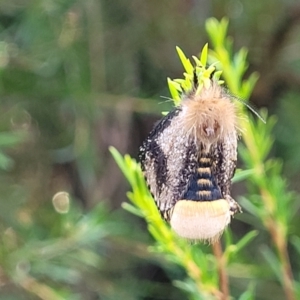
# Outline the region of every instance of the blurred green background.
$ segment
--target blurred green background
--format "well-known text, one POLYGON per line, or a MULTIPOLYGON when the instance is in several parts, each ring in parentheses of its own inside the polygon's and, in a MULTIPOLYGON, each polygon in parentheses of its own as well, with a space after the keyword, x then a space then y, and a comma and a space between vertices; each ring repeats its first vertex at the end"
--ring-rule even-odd
MULTIPOLYGON (((273 154, 283 159, 285 173, 291 188, 299 192, 300 146, 300 8, 299 1, 283 0, 250 1, 242 0, 198 0, 147 1, 135 0, 0 0, 0 180, 0 299, 146 299, 186 299, 184 293, 172 286, 171 279, 180 279, 185 275, 182 269, 166 263, 161 257, 150 254, 146 249, 152 242, 144 223, 121 209, 120 204, 126 200, 127 185, 107 148, 112 145, 122 152, 137 157, 138 148, 163 110, 169 110, 172 104, 160 96, 168 96, 166 77, 181 78, 182 68, 175 50, 176 45, 180 46, 188 56, 197 55, 207 41, 204 26, 206 18, 227 16, 230 21, 230 34, 237 49, 245 45, 249 50, 250 72, 257 71, 261 74, 250 102, 258 107, 266 106, 271 113, 278 115, 273 154)), ((266 269, 264 291, 256 299, 285 299, 279 288, 270 278, 266 269)), ((233 232, 239 235, 250 229, 242 221, 234 220, 233 232)), ((291 249, 290 257, 296 273, 300 271, 299 258, 291 249)), ((235 199, 243 193, 243 186, 234 186, 235 199)), ((263 257, 257 252, 256 263, 262 263, 263 257)), ((269 242, 260 237, 256 245, 269 242)), ((294 231, 300 233, 296 225, 294 231)))

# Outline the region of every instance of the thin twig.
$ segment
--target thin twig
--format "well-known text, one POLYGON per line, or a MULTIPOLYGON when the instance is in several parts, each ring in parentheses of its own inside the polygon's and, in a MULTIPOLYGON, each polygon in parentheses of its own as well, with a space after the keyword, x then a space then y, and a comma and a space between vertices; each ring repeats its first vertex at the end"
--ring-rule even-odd
POLYGON ((287 250, 286 243, 282 244, 284 245, 277 245, 277 248, 279 253, 279 257, 280 257, 283 274, 283 287, 287 298, 285 299, 292 300, 296 300, 295 291, 294 292, 293 282, 293 278, 289 257, 287 250))
POLYGON ((226 267, 223 254, 222 246, 220 241, 218 239, 218 241, 212 244, 212 249, 217 261, 218 267, 219 281, 220 289, 222 293, 221 300, 228 300, 230 295, 229 290, 228 277, 226 271, 226 267))
POLYGON ((294 291, 293 280, 294 282, 291 266, 289 257, 287 249, 287 243, 285 235, 279 230, 280 226, 270 219, 269 222, 266 222, 266 226, 269 230, 273 241, 277 250, 279 259, 281 264, 282 276, 282 283, 285 294, 287 300, 296 300, 295 289, 294 291))

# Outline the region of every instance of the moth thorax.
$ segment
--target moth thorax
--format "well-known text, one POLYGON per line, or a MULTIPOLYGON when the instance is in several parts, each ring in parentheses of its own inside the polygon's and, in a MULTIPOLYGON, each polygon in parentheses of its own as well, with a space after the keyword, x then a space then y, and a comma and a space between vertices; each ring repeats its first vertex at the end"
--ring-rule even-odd
POLYGON ((213 142, 219 139, 221 131, 221 129, 220 125, 218 121, 214 119, 206 119, 202 122, 199 122, 198 124, 198 128, 196 129, 196 133, 197 137, 199 140, 203 140, 203 139, 208 141, 213 142))
POLYGON ((217 84, 213 83, 208 87, 203 89, 199 94, 185 98, 182 102, 182 114, 181 114, 183 126, 188 134, 193 131, 195 137, 199 140, 204 140, 212 143, 224 138, 236 130, 237 117, 236 114, 236 109, 232 101, 230 96, 226 94, 225 90, 217 84))
POLYGON ((184 238, 198 240, 204 240, 209 242, 213 242, 218 239, 226 227, 230 222, 230 206, 227 200, 221 199, 220 200, 210 201, 201 201, 181 200, 176 203, 171 218, 170 223, 173 230, 180 236, 184 238))

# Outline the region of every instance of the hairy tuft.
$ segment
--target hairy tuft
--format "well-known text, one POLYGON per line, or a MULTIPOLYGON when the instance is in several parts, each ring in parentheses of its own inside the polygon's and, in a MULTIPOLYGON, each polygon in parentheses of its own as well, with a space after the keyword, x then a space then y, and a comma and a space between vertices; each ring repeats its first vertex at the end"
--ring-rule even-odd
POLYGON ((235 106, 232 102, 230 96, 226 94, 225 89, 220 86, 216 83, 212 83, 208 88, 204 87, 199 95, 192 95, 183 99, 181 106, 183 111, 181 125, 186 133, 193 136, 197 141, 206 142, 211 144, 218 141, 222 141, 237 131, 237 115, 235 106))

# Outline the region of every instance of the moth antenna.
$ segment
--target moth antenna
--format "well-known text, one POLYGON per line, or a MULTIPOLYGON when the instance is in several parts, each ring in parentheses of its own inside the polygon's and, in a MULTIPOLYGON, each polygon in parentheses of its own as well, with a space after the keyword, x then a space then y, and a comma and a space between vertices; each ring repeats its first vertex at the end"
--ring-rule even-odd
POLYGON ((166 99, 166 101, 159 102, 158 104, 162 104, 168 102, 174 102, 174 99, 173 99, 169 97, 164 96, 160 96, 160 98, 166 99))
POLYGON ((235 96, 231 96, 234 97, 232 98, 236 100, 247 107, 250 110, 265 124, 266 124, 266 120, 254 109, 251 105, 239 98, 235 96))
POLYGON ((164 96, 161 95, 160 98, 167 99, 169 101, 173 101, 175 100, 170 97, 164 96))

